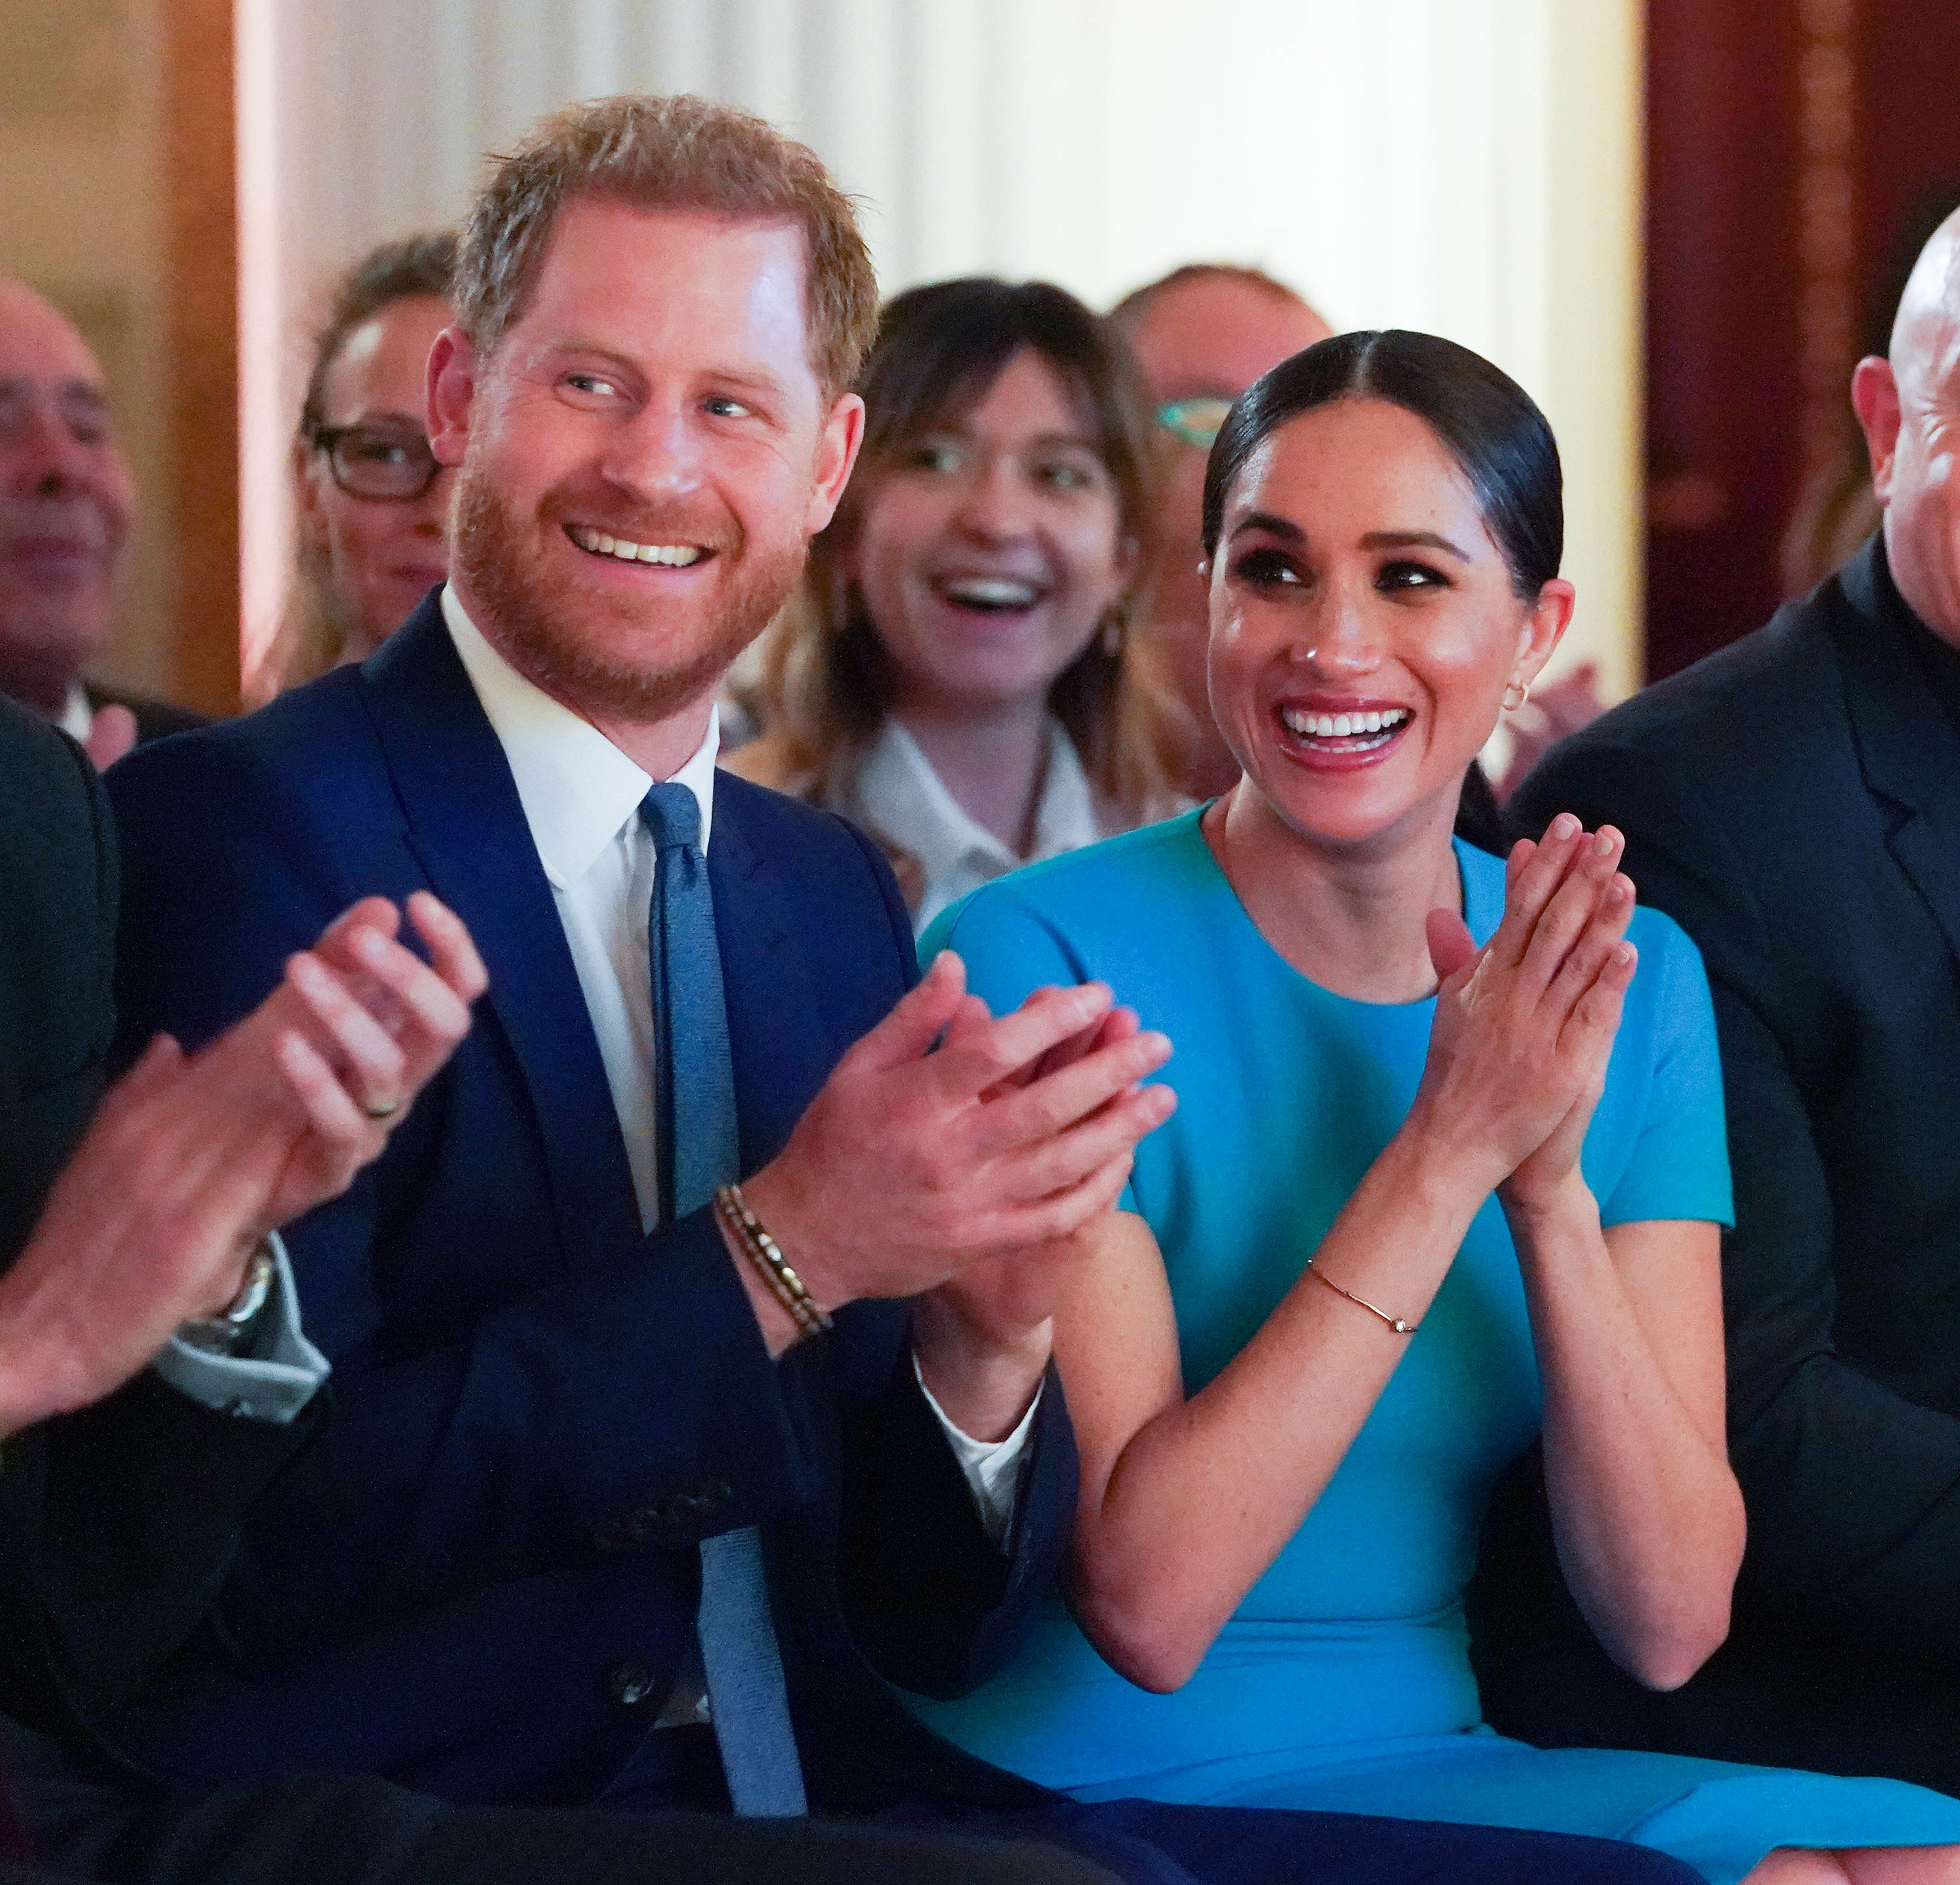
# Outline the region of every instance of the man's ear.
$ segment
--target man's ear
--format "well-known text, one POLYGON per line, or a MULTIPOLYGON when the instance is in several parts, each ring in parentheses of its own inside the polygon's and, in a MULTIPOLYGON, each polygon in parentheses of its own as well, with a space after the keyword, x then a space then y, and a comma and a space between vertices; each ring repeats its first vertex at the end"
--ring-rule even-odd
POLYGON ((452 325, 440 332, 432 345, 426 368, 428 431, 431 451, 439 463, 449 466, 460 465, 464 456, 479 364, 474 345, 459 327, 452 325))
POLYGON ((819 438, 814 467, 814 482, 806 516, 806 535, 814 537, 827 526, 835 513, 862 447, 866 410, 862 398, 852 392, 840 395, 831 409, 819 438))
POLYGON ((1896 377, 1890 362, 1883 357, 1874 355, 1861 359, 1853 371, 1851 384, 1852 404, 1868 447, 1874 491, 1882 505, 1888 502, 1901 421, 1901 407, 1896 377))

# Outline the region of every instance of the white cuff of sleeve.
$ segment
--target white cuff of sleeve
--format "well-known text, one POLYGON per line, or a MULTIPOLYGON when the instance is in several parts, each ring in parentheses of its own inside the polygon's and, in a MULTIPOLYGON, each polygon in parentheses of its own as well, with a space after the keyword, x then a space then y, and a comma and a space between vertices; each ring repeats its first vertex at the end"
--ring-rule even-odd
POLYGON ((199 1350, 173 1336, 151 1365, 168 1385, 213 1411, 284 1425, 297 1417, 330 1372, 330 1364, 302 1332, 296 1287, 283 1241, 275 1234, 268 1240, 275 1268, 272 1291, 254 1325, 251 1354, 221 1357, 199 1350))
POLYGON ((991 1443, 978 1441, 965 1433, 950 1419, 926 1385, 915 1350, 912 1354, 915 1377, 928 1405, 942 1427, 955 1458, 967 1481, 985 1530, 995 1547, 1004 1550, 1014 1513, 1032 1424, 1045 1389, 1042 1383, 1017 1427, 1004 1439, 991 1443))

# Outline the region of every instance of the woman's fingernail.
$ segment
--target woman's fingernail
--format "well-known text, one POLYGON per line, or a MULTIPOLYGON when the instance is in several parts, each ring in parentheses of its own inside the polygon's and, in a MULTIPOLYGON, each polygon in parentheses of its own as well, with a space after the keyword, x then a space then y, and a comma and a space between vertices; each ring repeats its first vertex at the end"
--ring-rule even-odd
POLYGON ((1613 839, 1605 833, 1602 833, 1595 836, 1592 848, 1596 855, 1603 858, 1611 855, 1615 849, 1613 839))
POLYGON ((1553 839, 1561 841, 1569 839, 1580 829, 1580 820, 1570 814, 1561 814, 1554 820, 1548 835, 1553 839))

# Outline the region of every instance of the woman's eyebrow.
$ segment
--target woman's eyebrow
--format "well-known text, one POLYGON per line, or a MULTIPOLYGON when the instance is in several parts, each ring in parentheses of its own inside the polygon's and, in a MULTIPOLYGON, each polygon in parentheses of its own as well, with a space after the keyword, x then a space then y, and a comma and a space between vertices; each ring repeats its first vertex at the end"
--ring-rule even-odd
POLYGON ((1441 550, 1466 565, 1472 560, 1469 554, 1443 537, 1430 531, 1376 532, 1366 534, 1360 540, 1363 549, 1380 549, 1424 546, 1441 550))
POLYGON ((1304 542, 1306 533, 1298 525, 1278 514, 1256 511, 1246 514, 1230 532, 1227 541, 1233 541, 1248 530, 1258 530, 1289 542, 1304 542))

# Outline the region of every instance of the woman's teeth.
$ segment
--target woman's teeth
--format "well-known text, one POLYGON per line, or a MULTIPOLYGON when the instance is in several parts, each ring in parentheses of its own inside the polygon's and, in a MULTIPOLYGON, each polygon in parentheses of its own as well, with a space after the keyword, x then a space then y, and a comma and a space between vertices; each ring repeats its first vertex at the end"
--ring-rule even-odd
POLYGON ((1023 610, 1034 607, 1041 594, 1035 586, 1008 578, 972 578, 947 581, 941 585, 942 592, 949 600, 966 607, 998 610, 1023 610))
POLYGON ((574 541, 582 549, 593 553, 612 556, 619 560, 676 567, 686 567, 699 560, 704 553, 699 546, 687 545, 645 545, 616 539, 605 533, 581 527, 573 527, 569 532, 574 541))
POLYGON ((1407 709, 1392 708, 1385 711, 1328 715, 1307 714, 1291 709, 1282 709, 1281 718, 1290 731, 1302 738, 1344 739, 1394 733, 1408 721, 1411 715, 1407 709))

